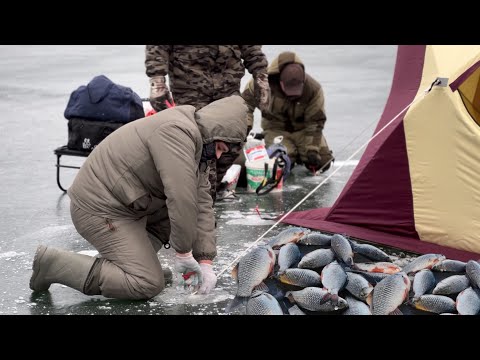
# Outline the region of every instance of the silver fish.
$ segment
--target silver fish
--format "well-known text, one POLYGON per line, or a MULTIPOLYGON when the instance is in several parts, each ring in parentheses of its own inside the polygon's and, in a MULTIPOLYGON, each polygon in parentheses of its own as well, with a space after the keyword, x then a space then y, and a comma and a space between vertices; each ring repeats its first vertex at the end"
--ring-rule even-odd
POLYGON ((439 262, 435 264, 432 268, 432 270, 442 272, 465 272, 466 270, 466 263, 461 261, 455 260, 446 259, 444 260, 439 262))
POLYGON ((445 260, 445 256, 440 254, 426 254, 415 258, 412 262, 408 263, 402 270, 407 274, 415 273, 423 269, 430 269, 436 264, 441 261, 445 260))
POLYGON ((306 315, 306 313, 301 310, 298 306, 299 305, 294 305, 288 309, 289 314, 292 315, 306 315))
POLYGON ((291 291, 287 292, 285 296, 293 303, 294 302, 298 304, 302 308, 312 311, 319 311, 326 312, 338 310, 348 307, 347 303, 344 298, 339 298, 334 301, 331 297, 329 292, 324 289, 316 287, 308 287, 299 291, 291 291))
POLYGON ((354 253, 357 253, 370 259, 374 261, 383 262, 391 262, 392 260, 388 254, 376 247, 372 245, 368 244, 361 244, 353 242, 351 242, 352 249, 354 253))
POLYGON ((356 269, 362 271, 370 272, 374 273, 378 273, 393 274, 397 273, 401 271, 400 267, 393 263, 387 262, 376 262, 372 263, 356 263, 354 267, 356 269))
POLYGON ((281 247, 279 252, 278 259, 278 263, 279 267, 278 272, 280 273, 291 267, 299 262, 301 258, 301 254, 299 249, 297 245, 293 243, 289 243, 281 247))
POLYGON ((415 308, 421 310, 429 312, 437 313, 437 314, 455 311, 455 301, 450 298, 446 296, 440 295, 423 295, 418 298, 414 298, 411 303, 415 308))
POLYGON ((353 251, 349 241, 346 238, 339 234, 334 234, 331 239, 331 248, 337 257, 339 259, 348 266, 352 266, 354 264, 353 259, 353 251))
POLYGON ((232 273, 232 274, 237 280, 237 292, 235 297, 226 309, 225 311, 229 312, 242 304, 246 304, 254 288, 263 282, 272 272, 275 262, 275 255, 271 247, 262 245, 255 247, 243 257, 242 257, 232 273))
POLYGON ((329 246, 331 245, 331 241, 332 235, 323 234, 318 232, 312 232, 302 237, 298 242, 298 244, 308 245, 321 246, 329 246))
POLYGON ((461 292, 470 286, 470 282, 467 276, 463 275, 454 275, 444 279, 437 284, 433 291, 433 294, 440 295, 446 295, 457 294, 461 292))
POLYGON ((391 315, 403 315, 402 311, 398 308, 396 309, 390 313, 388 314, 391 315))
POLYGON ((316 272, 312 270, 306 269, 301 269, 296 268, 292 269, 286 269, 283 273, 279 274, 278 279, 283 283, 296 286, 303 287, 321 286, 322 282, 321 281, 321 276, 316 272))
POLYGON ((375 285, 385 278, 391 275, 391 274, 384 273, 380 273, 368 272, 350 269, 346 269, 347 273, 350 272, 358 274, 364 277, 367 281, 373 285, 375 285))
POLYGON ((463 291, 457 296, 456 303, 456 309, 460 315, 475 315, 479 314, 480 310, 480 290, 475 288, 469 287, 463 291))
POLYGON ((431 291, 435 286, 436 282, 434 274, 428 269, 424 269, 416 273, 413 282, 413 290, 415 298, 419 297, 431 291))
POLYGON ((311 230, 305 228, 299 227, 292 227, 284 230, 274 237, 269 241, 269 245, 274 249, 280 249, 280 247, 288 243, 297 243, 304 235, 309 234, 311 230))
POLYGON ((261 283, 253 288, 252 293, 252 295, 254 291, 265 292, 269 292, 269 289, 267 285, 263 282, 261 282, 261 283))
POLYGON ((476 261, 472 260, 467 261, 466 270, 466 274, 470 281, 472 285, 472 287, 479 288, 480 288, 480 263, 476 261))
POLYGON ((338 297, 338 292, 343 289, 346 284, 347 278, 346 273, 341 265, 336 261, 332 262, 324 267, 321 273, 321 281, 323 285, 324 289, 328 290, 334 300, 338 297))
POLYGON ((255 291, 250 298, 247 303, 246 308, 246 315, 283 315, 283 311, 280 305, 276 299, 272 295, 268 293, 259 291, 255 291))
POLYGON ((303 256, 298 265, 299 268, 314 269, 322 268, 330 263, 334 260, 335 256, 332 250, 328 249, 318 249, 313 251, 312 251, 307 254, 303 256))
MULTIPOLYGON (((353 296, 365 302, 367 298, 374 288, 364 277, 359 274, 354 273, 350 272, 346 272, 347 276, 346 290, 350 292, 353 296)), ((348 303, 348 298, 347 301, 348 303)))
POLYGON ((408 277, 405 273, 401 272, 388 276, 377 284, 373 292, 373 309, 372 311, 373 315, 388 315, 394 311, 407 299, 410 288, 410 281, 408 277))
POLYGON ((348 306, 347 310, 342 313, 342 315, 372 315, 372 314, 368 305, 367 305, 363 302, 358 300, 351 296, 347 295, 345 299, 347 301, 348 305, 348 306))

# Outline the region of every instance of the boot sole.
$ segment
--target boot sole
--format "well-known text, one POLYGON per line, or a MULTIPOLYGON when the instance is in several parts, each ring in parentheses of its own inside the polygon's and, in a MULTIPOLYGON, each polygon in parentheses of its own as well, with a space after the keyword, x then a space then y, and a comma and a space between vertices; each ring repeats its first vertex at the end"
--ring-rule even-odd
POLYGON ((31 290, 36 291, 45 291, 49 289, 50 285, 49 284, 46 288, 42 288, 40 289, 35 287, 34 284, 40 272, 40 260, 43 256, 47 250, 47 246, 41 245, 37 248, 37 250, 34 257, 32 268, 33 272, 29 285, 31 290))

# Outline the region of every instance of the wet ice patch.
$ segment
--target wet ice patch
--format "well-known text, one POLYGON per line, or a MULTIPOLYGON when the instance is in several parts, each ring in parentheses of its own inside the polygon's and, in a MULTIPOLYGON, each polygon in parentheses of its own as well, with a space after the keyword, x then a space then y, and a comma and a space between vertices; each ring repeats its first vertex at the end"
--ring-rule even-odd
POLYGON ((317 185, 325 181, 326 182, 321 186, 326 186, 332 183, 334 180, 331 178, 326 181, 324 180, 326 180, 329 174, 320 174, 313 176, 313 175, 305 177, 305 178, 301 180, 309 184, 315 184, 317 185))
POLYGON ((271 225, 275 223, 275 221, 269 218, 276 218, 278 215, 274 213, 266 213, 262 211, 264 209, 259 209, 261 216, 252 209, 251 211, 243 213, 239 211, 228 211, 223 214, 220 218, 232 218, 232 220, 225 221, 227 225, 251 225, 255 226, 262 225, 271 225), (268 217, 268 219, 261 218, 263 217, 268 217))
POLYGON ((244 216, 240 211, 236 210, 237 211, 224 211, 220 218, 243 218, 244 216))
POLYGON ((160 302, 168 304, 197 304, 207 304, 219 302, 224 301, 232 297, 232 295, 223 289, 219 288, 213 289, 209 294, 201 295, 197 294, 193 295, 188 293, 182 293, 182 291, 178 290, 173 286, 166 288, 158 295, 153 299, 155 301, 150 301, 148 306, 152 307, 156 306, 155 303, 160 302))
POLYGON ((261 218, 257 215, 246 215, 243 219, 239 219, 227 221, 226 224, 231 225, 254 225, 252 226, 261 225, 272 225, 276 222, 273 220, 265 220, 261 218))
POLYGON ((304 187, 300 185, 287 185, 289 186, 284 186, 283 191, 285 192, 289 192, 294 191, 296 190, 301 189, 304 187))
POLYGON ((236 196, 236 197, 220 200, 219 200, 215 202, 215 206, 233 205, 237 205, 238 203, 242 202, 242 199, 240 197, 236 196))
POLYGON ((21 241, 25 243, 41 243, 47 245, 49 245, 57 239, 61 239, 63 243, 66 241, 78 239, 80 236, 75 229, 74 225, 63 225, 61 226, 49 226, 35 232, 23 235, 16 239, 17 241, 21 241))

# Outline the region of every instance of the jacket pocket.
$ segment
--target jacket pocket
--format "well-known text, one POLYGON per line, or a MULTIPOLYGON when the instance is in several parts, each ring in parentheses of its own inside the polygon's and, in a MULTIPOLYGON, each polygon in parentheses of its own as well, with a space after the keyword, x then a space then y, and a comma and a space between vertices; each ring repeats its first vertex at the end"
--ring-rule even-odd
POLYGON ((140 183, 131 173, 127 172, 119 179, 113 188, 112 192, 119 201, 126 207, 131 210, 134 210, 134 208, 142 209, 149 205, 149 200, 151 203, 151 199, 141 199, 146 196, 150 196, 143 186, 140 183))

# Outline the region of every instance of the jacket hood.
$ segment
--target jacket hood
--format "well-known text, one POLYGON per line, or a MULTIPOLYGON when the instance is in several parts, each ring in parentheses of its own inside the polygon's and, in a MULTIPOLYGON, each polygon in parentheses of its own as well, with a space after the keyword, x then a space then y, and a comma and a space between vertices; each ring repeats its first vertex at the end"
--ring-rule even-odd
POLYGON ((218 140, 230 143, 240 143, 245 141, 247 130, 247 114, 248 108, 242 97, 237 95, 233 95, 213 102, 199 110, 195 113, 195 117, 199 129, 201 133, 204 144, 208 144, 218 140))
POLYGON ((293 52, 287 51, 281 53, 275 58, 273 59, 268 68, 268 74, 271 75, 278 75, 287 64, 289 64, 293 63, 300 64, 304 69, 304 65, 301 59, 293 52))

